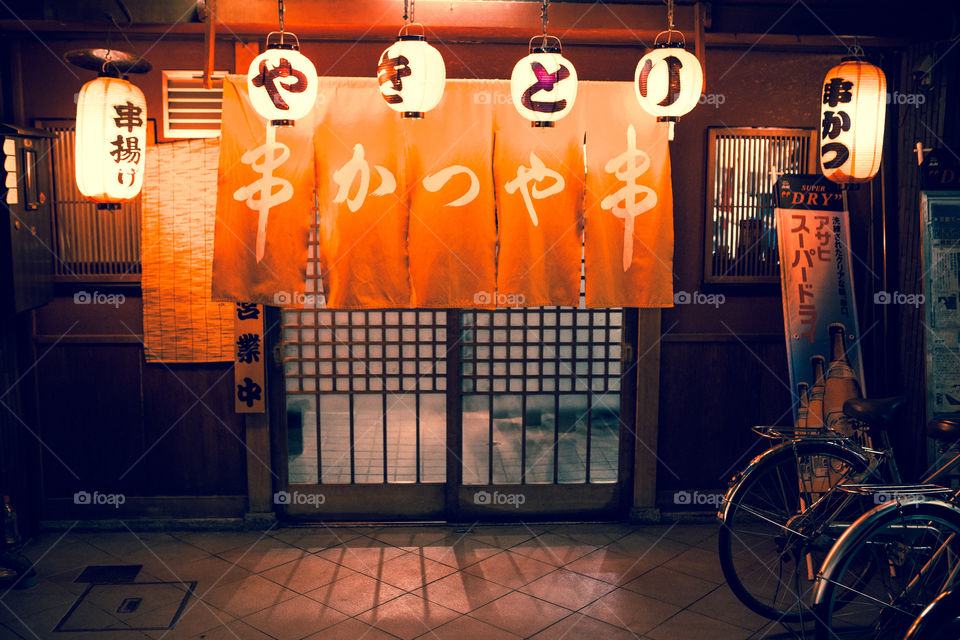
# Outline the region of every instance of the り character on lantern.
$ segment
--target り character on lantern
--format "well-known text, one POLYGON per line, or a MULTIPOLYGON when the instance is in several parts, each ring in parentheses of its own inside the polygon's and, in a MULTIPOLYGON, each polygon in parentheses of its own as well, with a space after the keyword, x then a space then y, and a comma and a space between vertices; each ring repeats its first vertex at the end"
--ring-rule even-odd
POLYGON ((644 110, 657 117, 657 122, 669 122, 668 139, 674 140, 674 127, 680 116, 685 115, 697 105, 703 86, 703 75, 702 68, 696 56, 684 49, 682 42, 661 42, 640 59, 635 71, 634 86, 637 99, 644 110))

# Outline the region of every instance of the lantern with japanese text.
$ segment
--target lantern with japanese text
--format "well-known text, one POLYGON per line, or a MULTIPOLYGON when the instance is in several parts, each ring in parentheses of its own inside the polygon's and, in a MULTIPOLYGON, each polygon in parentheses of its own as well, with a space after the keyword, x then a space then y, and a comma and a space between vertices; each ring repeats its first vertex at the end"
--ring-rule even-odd
POLYGON ((691 53, 686 51, 682 42, 669 42, 655 43, 655 48, 641 58, 636 68, 634 82, 636 96, 642 108, 649 113, 657 117, 657 122, 669 122, 668 139, 673 141, 675 124, 681 115, 685 115, 697 105, 703 88, 703 73, 699 60, 691 53))
POLYGON ((435 108, 442 98, 446 78, 444 61, 438 50, 426 42, 424 34, 410 34, 407 30, 410 25, 404 25, 396 42, 382 53, 378 65, 377 74, 381 95, 390 108, 401 113, 403 118, 422 118, 425 112, 435 108))
POLYGON ((138 195, 142 187, 145 161, 147 112, 144 95, 140 89, 126 80, 118 77, 102 76, 85 84, 78 93, 75 145, 76 180, 79 191, 87 198, 111 208, 138 195))
POLYGON ((529 50, 529 55, 517 62, 511 76, 511 92, 513 103, 519 113, 530 121, 533 127, 554 127, 554 122, 569 114, 574 104, 577 93, 577 73, 572 63, 561 55, 562 51, 560 40, 553 36, 543 36, 541 44, 534 47, 532 38, 529 50))
POLYGON ((820 128, 820 163, 823 175, 835 183, 848 184, 867 182, 877 173, 881 162, 886 106, 886 81, 884 73, 877 67, 856 57, 844 57, 840 64, 829 71, 823 83, 820 128))
POLYGON ((267 37, 266 50, 252 60, 247 75, 247 89, 254 109, 274 126, 292 126, 296 120, 304 117, 313 109, 318 90, 318 82, 316 68, 309 59, 299 52, 299 42, 295 35, 281 31, 279 42, 270 43, 271 32, 267 37), (293 37, 294 43, 286 42, 285 36, 293 37))

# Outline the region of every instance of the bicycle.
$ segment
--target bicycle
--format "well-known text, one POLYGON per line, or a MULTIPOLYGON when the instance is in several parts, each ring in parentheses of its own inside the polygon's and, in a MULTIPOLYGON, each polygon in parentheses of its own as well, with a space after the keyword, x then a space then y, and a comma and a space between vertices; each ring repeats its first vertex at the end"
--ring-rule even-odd
POLYGON ((936 599, 927 606, 914 621, 903 640, 955 640, 960 637, 960 589, 942 591, 936 599))
MULTIPOLYGON (((781 438, 783 442, 757 457, 733 480, 718 515, 721 521, 718 543, 721 567, 730 589, 748 608, 761 615, 784 622, 802 622, 809 614, 818 570, 831 548, 848 526, 867 510, 863 505, 866 491, 854 492, 841 490, 842 485, 855 484, 881 490, 883 480, 901 482, 887 434, 896 422, 895 417, 903 398, 889 398, 879 400, 853 399, 844 404, 844 412, 879 436, 883 449, 874 449, 861 445, 852 438, 819 429, 809 432, 786 428, 767 428, 761 435, 781 438)), ((959 454, 927 476, 921 483, 930 484, 960 461, 959 454)))

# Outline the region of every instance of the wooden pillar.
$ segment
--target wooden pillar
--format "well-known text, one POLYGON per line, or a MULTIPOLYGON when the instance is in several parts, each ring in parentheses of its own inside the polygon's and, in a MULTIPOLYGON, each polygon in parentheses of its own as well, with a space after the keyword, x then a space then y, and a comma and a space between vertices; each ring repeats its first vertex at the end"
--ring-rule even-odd
POLYGON ((642 522, 659 521, 660 513, 656 506, 657 450, 659 406, 661 327, 661 311, 657 309, 640 309, 638 321, 637 394, 636 443, 634 466, 634 497, 629 519, 642 522))

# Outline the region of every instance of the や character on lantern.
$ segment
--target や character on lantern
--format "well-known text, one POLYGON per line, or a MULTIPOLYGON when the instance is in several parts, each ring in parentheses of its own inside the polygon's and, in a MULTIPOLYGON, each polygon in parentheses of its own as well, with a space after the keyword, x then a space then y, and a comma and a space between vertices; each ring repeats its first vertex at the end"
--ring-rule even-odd
POLYGON ((674 140, 674 127, 680 116, 685 115, 697 105, 703 88, 703 75, 702 68, 696 56, 685 50, 682 42, 668 42, 655 43, 655 48, 641 58, 635 70, 634 85, 637 99, 644 110, 657 117, 657 122, 669 122, 668 139, 674 140))
POLYGON ((78 188, 85 197, 101 204, 105 208, 118 208, 120 203, 138 196, 142 186, 145 160, 143 153, 146 143, 146 103, 142 91, 125 79, 103 75, 83 85, 78 95, 75 152, 76 156, 76 177, 78 188))
POLYGON ((435 108, 442 98, 446 78, 444 61, 439 51, 427 43, 423 34, 410 34, 407 30, 410 25, 404 25, 396 42, 384 51, 379 60, 377 77, 382 97, 390 108, 401 113, 403 118, 422 118, 425 112, 435 108))
POLYGON ((316 100, 318 88, 317 72, 311 61, 299 52, 299 44, 295 35, 282 32, 280 42, 269 43, 272 33, 267 36, 267 49, 252 60, 248 70, 247 86, 252 105, 257 112, 275 126, 292 126, 295 120, 305 117, 312 109, 316 100), (284 35, 293 37, 294 43, 284 42, 284 35))
POLYGON ((543 36, 540 46, 533 46, 533 41, 540 36, 531 39, 530 54, 517 62, 511 76, 511 93, 514 105, 520 114, 531 121, 533 127, 553 127, 555 122, 565 116, 572 110, 577 94, 577 73, 572 63, 561 55, 562 49, 559 38, 551 36, 543 36))
POLYGON ((829 71, 824 81, 821 99, 820 140, 820 163, 823 175, 835 183, 848 184, 867 182, 877 173, 881 162, 886 106, 886 82, 884 73, 877 67, 856 57, 847 57, 842 59, 840 64, 829 71))

